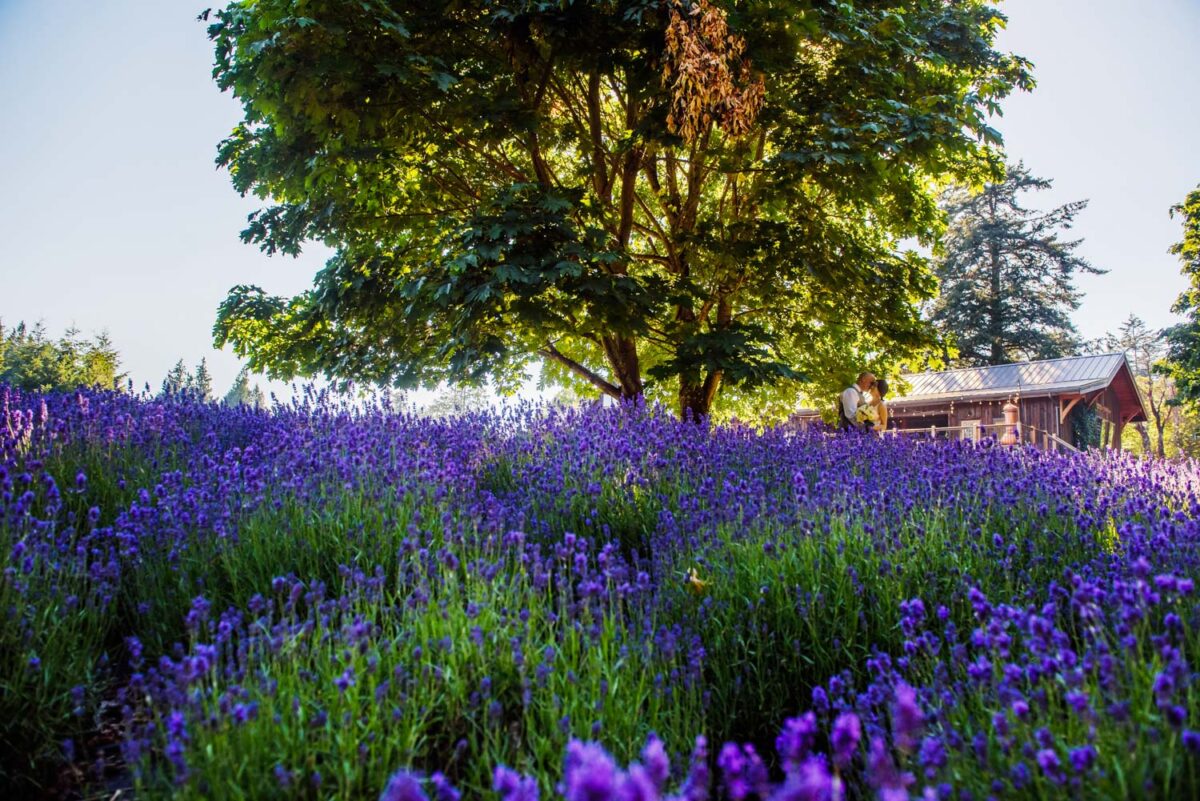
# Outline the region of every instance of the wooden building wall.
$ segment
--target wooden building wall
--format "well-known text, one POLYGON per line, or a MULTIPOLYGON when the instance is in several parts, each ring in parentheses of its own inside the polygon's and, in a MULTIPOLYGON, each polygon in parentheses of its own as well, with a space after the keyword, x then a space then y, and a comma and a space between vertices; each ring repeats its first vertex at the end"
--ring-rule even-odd
POLYGON ((1021 411, 1020 420, 1024 426, 1037 428, 1038 433, 1047 432, 1069 442, 1069 438, 1064 436, 1062 431, 1063 427, 1060 423, 1061 407, 1059 397, 1043 397, 1039 398, 1023 399, 1019 402, 1021 411))
MULTIPOLYGON (((1003 409, 1006 399, 965 402, 956 401, 933 404, 907 405, 899 398, 892 409, 893 427, 908 429, 922 429, 930 426, 958 428, 968 421, 977 421, 989 435, 998 435, 996 427, 1004 422, 1003 409)), ((1024 426, 1036 428, 1040 432, 1048 432, 1069 442, 1069 426, 1060 425, 1060 401, 1058 397, 1038 397, 1020 399, 1020 420, 1024 426)))
MULTIPOLYGON (((1131 422, 1145 419, 1143 403, 1127 363, 1122 365, 1106 387, 1083 396, 1073 393, 1044 396, 1023 396, 1017 401, 1020 410, 1019 419, 1024 429, 1023 439, 1039 446, 1053 447, 1046 435, 1050 435, 1077 448, 1069 415, 1067 422, 1061 422, 1063 410, 1072 405, 1074 409, 1090 407, 1101 420, 1100 446, 1119 449, 1122 429, 1131 422)), ((890 416, 889 428, 907 429, 916 432, 933 428, 950 430, 932 432, 933 436, 951 438, 971 435, 961 429, 969 421, 978 421, 984 432, 992 436, 1000 435, 1003 422, 1003 406, 1008 402, 1007 398, 984 400, 907 400, 901 396, 889 402, 890 416)))

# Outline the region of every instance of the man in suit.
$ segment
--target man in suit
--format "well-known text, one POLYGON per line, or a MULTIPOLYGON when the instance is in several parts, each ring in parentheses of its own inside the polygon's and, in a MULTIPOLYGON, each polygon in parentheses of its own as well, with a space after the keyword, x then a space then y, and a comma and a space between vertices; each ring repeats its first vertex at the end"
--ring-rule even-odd
POLYGON ((859 407, 867 402, 865 394, 875 383, 875 377, 870 371, 864 371, 859 374, 854 384, 846 388, 839 396, 838 407, 839 427, 844 431, 861 430, 862 426, 857 423, 857 411, 859 407))

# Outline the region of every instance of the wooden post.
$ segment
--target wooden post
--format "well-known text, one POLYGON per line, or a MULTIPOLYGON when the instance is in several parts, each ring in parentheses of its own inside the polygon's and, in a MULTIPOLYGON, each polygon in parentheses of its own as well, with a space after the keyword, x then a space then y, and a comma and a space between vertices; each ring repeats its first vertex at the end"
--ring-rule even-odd
POLYGON ((1019 407, 1010 401, 1004 405, 1003 410, 1005 421, 1005 432, 1000 440, 1000 444, 1008 446, 1018 444, 1021 440, 1021 435, 1019 419, 1019 407))
POLYGON ((1118 414, 1113 421, 1113 449, 1117 452, 1122 452, 1122 437, 1124 425, 1124 421, 1118 410, 1118 414))

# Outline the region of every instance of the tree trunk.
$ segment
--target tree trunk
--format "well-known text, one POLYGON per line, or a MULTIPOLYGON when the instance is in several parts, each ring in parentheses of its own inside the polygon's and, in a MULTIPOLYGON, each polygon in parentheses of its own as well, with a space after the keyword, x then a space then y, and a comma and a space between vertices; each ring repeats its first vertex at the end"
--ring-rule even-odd
POLYGON ((699 422, 708 417, 722 379, 722 371, 713 371, 702 382, 696 376, 690 377, 680 376, 679 402, 681 419, 699 422))
POLYGON ((607 359, 612 369, 623 400, 634 400, 640 398, 644 392, 636 341, 632 336, 603 336, 602 343, 607 359))
POLYGON ((1153 373, 1147 370, 1148 385, 1146 394, 1157 436, 1157 455, 1161 458, 1165 458, 1164 437, 1164 431, 1170 408, 1164 409, 1161 398, 1156 397, 1153 373))
POLYGON ((1135 425, 1135 428, 1141 438, 1142 443, 1143 453, 1150 454, 1154 452, 1149 432, 1146 423, 1142 422, 1135 425))
POLYGON ((1004 324, 1003 320, 1001 263, 997 246, 993 243, 989 247, 990 263, 990 287, 991 295, 989 305, 989 335, 990 345, 989 364, 998 365, 1006 362, 1002 339, 1004 324))

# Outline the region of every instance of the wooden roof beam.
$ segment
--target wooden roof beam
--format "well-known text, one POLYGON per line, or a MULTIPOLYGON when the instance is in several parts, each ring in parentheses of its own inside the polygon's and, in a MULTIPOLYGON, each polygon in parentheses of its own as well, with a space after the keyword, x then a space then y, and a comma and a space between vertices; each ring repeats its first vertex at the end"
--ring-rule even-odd
POLYGON ((1073 396, 1060 396, 1060 425, 1065 424, 1068 416, 1072 409, 1083 399, 1083 395, 1077 395, 1073 396))

